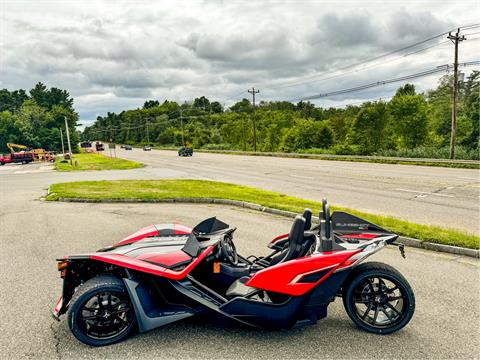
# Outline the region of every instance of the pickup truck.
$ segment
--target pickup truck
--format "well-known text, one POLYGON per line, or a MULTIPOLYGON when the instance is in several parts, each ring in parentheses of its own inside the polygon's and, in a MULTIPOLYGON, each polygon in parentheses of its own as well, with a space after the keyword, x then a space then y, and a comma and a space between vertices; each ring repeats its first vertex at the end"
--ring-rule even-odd
POLYGON ((29 152, 21 151, 22 152, 17 152, 8 154, 0 155, 0 165, 4 165, 6 163, 18 163, 27 164, 34 161, 34 158, 33 153, 29 152))

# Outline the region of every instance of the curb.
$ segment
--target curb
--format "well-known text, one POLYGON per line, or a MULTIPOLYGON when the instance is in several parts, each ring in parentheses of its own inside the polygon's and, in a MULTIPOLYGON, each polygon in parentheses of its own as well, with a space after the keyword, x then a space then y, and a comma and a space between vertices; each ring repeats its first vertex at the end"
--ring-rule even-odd
MULTIPOLYGON (((58 198, 57 201, 64 202, 89 203, 179 203, 214 204, 227 205, 241 207, 253 210, 286 217, 290 218, 294 218, 297 214, 293 212, 266 207, 261 205, 237 200, 210 198, 186 198, 164 199, 96 199, 74 198, 58 198)), ((418 239, 401 236, 399 236, 398 241, 406 246, 447 253, 466 256, 476 258, 480 258, 480 250, 440 244, 422 241, 418 239)), ((319 218, 313 215, 311 219, 318 222, 319 218)), ((47 193, 50 194, 50 187, 47 193)))

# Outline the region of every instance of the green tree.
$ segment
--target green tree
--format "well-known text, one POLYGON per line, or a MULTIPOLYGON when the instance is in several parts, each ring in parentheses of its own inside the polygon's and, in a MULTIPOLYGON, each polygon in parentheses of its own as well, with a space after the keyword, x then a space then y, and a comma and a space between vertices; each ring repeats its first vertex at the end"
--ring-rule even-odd
POLYGON ((389 105, 389 111, 392 117, 392 123, 395 134, 399 142, 400 147, 403 147, 411 149, 423 145, 426 141, 428 133, 427 103, 422 95, 403 94, 394 96, 389 105))
POLYGON ((359 146, 363 154, 370 154, 383 148, 383 147, 386 142, 386 128, 388 119, 387 114, 387 107, 385 102, 379 101, 380 102, 367 103, 359 112, 356 116, 351 128, 350 136, 352 143, 359 146))
POLYGON ((158 107, 160 105, 159 101, 155 100, 148 100, 144 102, 143 108, 145 109, 149 109, 154 107, 158 107))

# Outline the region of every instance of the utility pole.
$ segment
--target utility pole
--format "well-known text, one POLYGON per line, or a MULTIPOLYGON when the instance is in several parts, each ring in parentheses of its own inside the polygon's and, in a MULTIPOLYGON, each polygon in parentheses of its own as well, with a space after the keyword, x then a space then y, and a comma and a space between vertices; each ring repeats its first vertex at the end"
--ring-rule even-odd
POLYGON ((147 145, 151 144, 150 143, 149 138, 149 129, 148 124, 149 126, 148 117, 146 120, 146 131, 147 141, 147 145))
POLYGON ((70 140, 68 124, 66 115, 64 118, 65 122, 65 124, 67 140, 68 147, 70 160, 70 165, 72 165, 72 153, 70 140))
POLYGON ((62 151, 62 155, 64 158, 65 154, 65 150, 64 146, 63 133, 61 128, 59 128, 61 139, 62 151))
POLYGON ((457 115, 456 111, 458 92, 458 48, 459 42, 466 40, 465 35, 459 36, 460 28, 458 28, 456 33, 452 35, 450 31, 447 39, 451 40, 454 45, 455 50, 454 61, 454 68, 453 91, 452 111, 451 120, 451 128, 450 151, 450 159, 455 159, 456 133, 456 120, 457 115))
POLYGON ((252 89, 247 90, 248 92, 252 94, 253 100, 253 110, 254 114, 253 121, 253 132, 254 137, 253 139, 254 151, 255 153, 257 149, 256 146, 257 139, 256 138, 256 120, 255 101, 255 94, 259 93, 261 91, 255 89, 253 86, 252 89))
POLYGON ((183 113, 181 108, 180 110, 180 114, 181 130, 182 142, 182 146, 185 147, 184 135, 183 118, 183 113))

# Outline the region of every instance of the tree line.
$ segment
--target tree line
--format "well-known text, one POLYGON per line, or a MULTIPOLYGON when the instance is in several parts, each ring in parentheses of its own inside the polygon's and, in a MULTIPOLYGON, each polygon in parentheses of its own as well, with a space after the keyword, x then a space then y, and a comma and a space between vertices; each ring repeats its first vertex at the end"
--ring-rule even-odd
MULTIPOLYGON (((239 150, 253 151, 253 124, 255 120, 257 137, 257 150, 270 152, 274 151, 369 155, 447 157, 450 139, 452 76, 447 75, 441 78, 437 87, 423 93, 417 93, 413 84, 407 84, 399 88, 391 100, 366 102, 360 105, 349 105, 344 108, 320 108, 309 102, 292 103, 283 101, 269 102, 263 101, 259 103, 254 114, 251 102, 245 98, 225 110, 217 100, 212 102, 204 96, 197 98, 191 103, 180 104, 170 101, 147 100, 142 108, 99 116, 92 126, 86 128, 82 135, 82 139, 97 139, 135 145, 146 144, 168 146, 181 146, 184 142, 196 148, 239 150)), ((479 104, 479 92, 480 72, 475 71, 460 85, 457 127, 458 158, 478 159, 480 111, 479 104)))
POLYGON ((9 151, 6 144, 11 143, 19 144, 34 148, 43 148, 50 151, 61 151, 60 127, 61 128, 65 137, 65 118, 67 118, 72 146, 75 150, 79 141, 79 134, 75 129, 79 118, 73 107, 73 99, 67 91, 53 87, 49 89, 39 81, 28 93, 23 89, 11 91, 4 89, 0 89, 0 153, 9 151))
MULTIPOLYGON (((225 109, 222 104, 202 96, 189 103, 179 103, 171 101, 146 100, 142 108, 118 112, 110 112, 97 118, 93 125, 86 127, 80 137, 84 140, 96 140, 135 145, 180 146, 187 144, 196 148, 252 151, 253 147, 253 126, 255 121, 258 151, 276 151, 291 152, 428 157, 447 157, 450 138, 452 76, 446 75, 440 79, 437 88, 418 94, 413 85, 407 84, 399 88, 391 100, 365 102, 359 105, 349 105, 344 108, 321 108, 309 102, 261 101, 254 112, 251 102, 246 98, 225 109)), ((60 128, 64 129, 64 117, 68 120, 73 147, 80 141, 75 127, 78 123, 78 116, 73 107, 73 99, 67 91, 53 87, 49 89, 41 82, 28 92, 24 90, 0 90, 0 151, 7 152, 6 143, 19 143, 33 148, 42 147, 48 150, 61 151, 60 128)), ((458 158, 479 159, 480 89, 480 71, 473 71, 460 86, 457 127, 458 158)))

